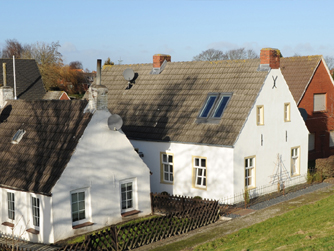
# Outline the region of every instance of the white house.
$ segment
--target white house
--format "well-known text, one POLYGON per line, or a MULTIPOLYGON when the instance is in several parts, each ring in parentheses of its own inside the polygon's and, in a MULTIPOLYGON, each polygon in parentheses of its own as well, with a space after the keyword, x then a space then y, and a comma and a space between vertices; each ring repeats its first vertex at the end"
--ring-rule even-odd
MULTIPOLYGON (((23 239, 35 242, 51 243, 122 221, 131 215, 146 215, 151 213, 149 177, 150 173, 148 168, 136 152, 122 130, 109 129, 108 119, 111 115, 98 95, 94 95, 95 101, 88 102, 84 100, 69 101, 49 100, 30 101, 18 100, 9 100, 1 111, 0 120, 0 133, 1 137, 0 150, 0 223, 0 235, 14 235, 23 239)), ((106 89, 102 86, 96 86, 94 94, 100 94, 106 89)))
POLYGON ((169 55, 158 54, 153 56, 153 64, 146 64, 107 66, 102 70, 102 84, 108 87, 109 93, 108 107, 110 111, 121 115, 124 121, 123 130, 132 143, 143 155, 143 159, 152 172, 151 181, 151 192, 164 192, 215 199, 222 199, 244 191, 246 186, 255 197, 261 187, 273 185, 276 189, 278 181, 287 185, 304 182, 307 171, 308 131, 279 68, 280 58, 279 50, 268 48, 261 50, 261 59, 211 61, 213 62, 172 62, 169 55))

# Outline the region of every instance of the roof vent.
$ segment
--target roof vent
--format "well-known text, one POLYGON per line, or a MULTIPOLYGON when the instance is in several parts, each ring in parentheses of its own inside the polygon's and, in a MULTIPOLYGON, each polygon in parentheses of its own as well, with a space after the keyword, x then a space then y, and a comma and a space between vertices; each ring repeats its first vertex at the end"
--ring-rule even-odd
POLYGON ((26 132, 25 130, 21 129, 19 129, 15 134, 13 138, 12 139, 11 143, 14 144, 18 144, 21 140, 23 136, 26 132))

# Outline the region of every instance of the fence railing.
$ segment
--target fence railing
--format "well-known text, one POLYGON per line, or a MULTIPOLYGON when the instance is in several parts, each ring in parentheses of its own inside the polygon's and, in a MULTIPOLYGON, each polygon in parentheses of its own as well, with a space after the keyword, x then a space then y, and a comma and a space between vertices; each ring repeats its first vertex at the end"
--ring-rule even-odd
POLYGON ((154 211, 167 212, 166 216, 159 216, 136 223, 132 223, 125 225, 114 225, 108 228, 87 236, 83 242, 67 246, 62 250, 66 251, 83 250, 107 250, 120 251, 133 249, 157 241, 173 236, 180 235, 197 228, 216 222, 219 218, 219 206, 218 201, 200 200, 178 196, 171 196, 154 194, 152 202, 154 211), (165 198, 167 202, 163 202, 165 198))
MULTIPOLYGON (((255 189, 248 190, 249 196, 250 200, 251 199, 278 191, 279 188, 277 183, 273 183, 275 184, 270 184, 254 188, 255 189)), ((242 192, 237 193, 232 196, 224 197, 219 200, 220 204, 232 205, 238 203, 245 201, 244 200, 245 190, 240 191, 242 192)), ((306 182, 307 176, 305 175, 300 175, 286 180, 279 185, 281 190, 288 187, 304 183, 306 182)))

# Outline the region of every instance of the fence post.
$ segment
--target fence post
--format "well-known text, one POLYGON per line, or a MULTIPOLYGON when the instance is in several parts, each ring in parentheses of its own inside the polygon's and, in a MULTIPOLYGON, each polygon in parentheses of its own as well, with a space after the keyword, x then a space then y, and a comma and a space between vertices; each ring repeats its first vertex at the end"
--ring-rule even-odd
POLYGON ((154 212, 153 199, 153 194, 151 191, 150 195, 151 203, 151 213, 153 216, 154 212))
POLYGON ((114 225, 113 227, 112 225, 113 234, 112 238, 114 239, 115 246, 115 250, 117 251, 119 250, 118 245, 118 234, 116 225, 114 225))
POLYGON ((185 209, 185 199, 182 195, 182 211, 186 210, 185 209))

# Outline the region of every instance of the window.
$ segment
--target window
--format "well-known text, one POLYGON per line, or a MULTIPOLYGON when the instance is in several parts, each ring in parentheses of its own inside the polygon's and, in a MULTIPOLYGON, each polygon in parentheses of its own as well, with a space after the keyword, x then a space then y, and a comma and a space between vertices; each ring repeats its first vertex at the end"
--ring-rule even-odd
POLYGON ((326 94, 314 94, 314 112, 321 111, 326 111, 326 94))
POLYGON ((86 218, 85 207, 85 193, 84 191, 80 191, 78 192, 73 192, 71 193, 72 209, 72 222, 76 222, 82 220, 86 218))
POLYGON ((298 147, 294 148, 292 148, 291 151, 291 176, 298 175, 299 173, 299 168, 300 160, 299 156, 300 148, 298 147))
POLYGON ((258 106, 257 107, 257 125, 264 125, 264 106, 262 105, 258 106))
POLYGON ((14 193, 8 192, 7 193, 8 209, 8 218, 12 220, 15 220, 15 198, 14 193))
POLYGON ((330 131, 329 140, 329 145, 330 147, 334 147, 334 131, 330 131))
POLYGON ((122 212, 134 210, 134 182, 127 180, 129 181, 123 181, 125 182, 121 183, 121 206, 122 212))
POLYGON ((221 118, 226 107, 231 97, 232 93, 210 93, 208 96, 206 101, 204 105, 199 114, 197 122, 206 121, 205 119, 219 119, 221 118))
POLYGON ((40 207, 39 198, 33 197, 32 198, 32 209, 33 221, 33 225, 37 227, 39 227, 40 219, 40 207))
POLYGON ((245 187, 248 188, 255 187, 255 157, 249 157, 245 158, 245 187))
POLYGON ((284 106, 284 121, 286 122, 290 122, 290 103, 285 103, 284 106))
POLYGON ((193 160, 194 178, 194 186, 198 188, 206 188, 207 182, 207 162, 206 158, 198 157, 194 157, 193 160))
POLYGON ((309 136, 309 151, 311 151, 315 149, 315 135, 314 133, 310 133, 309 136))
POLYGON ((173 182, 173 155, 169 153, 161 153, 161 182, 166 183, 172 184, 173 182))

